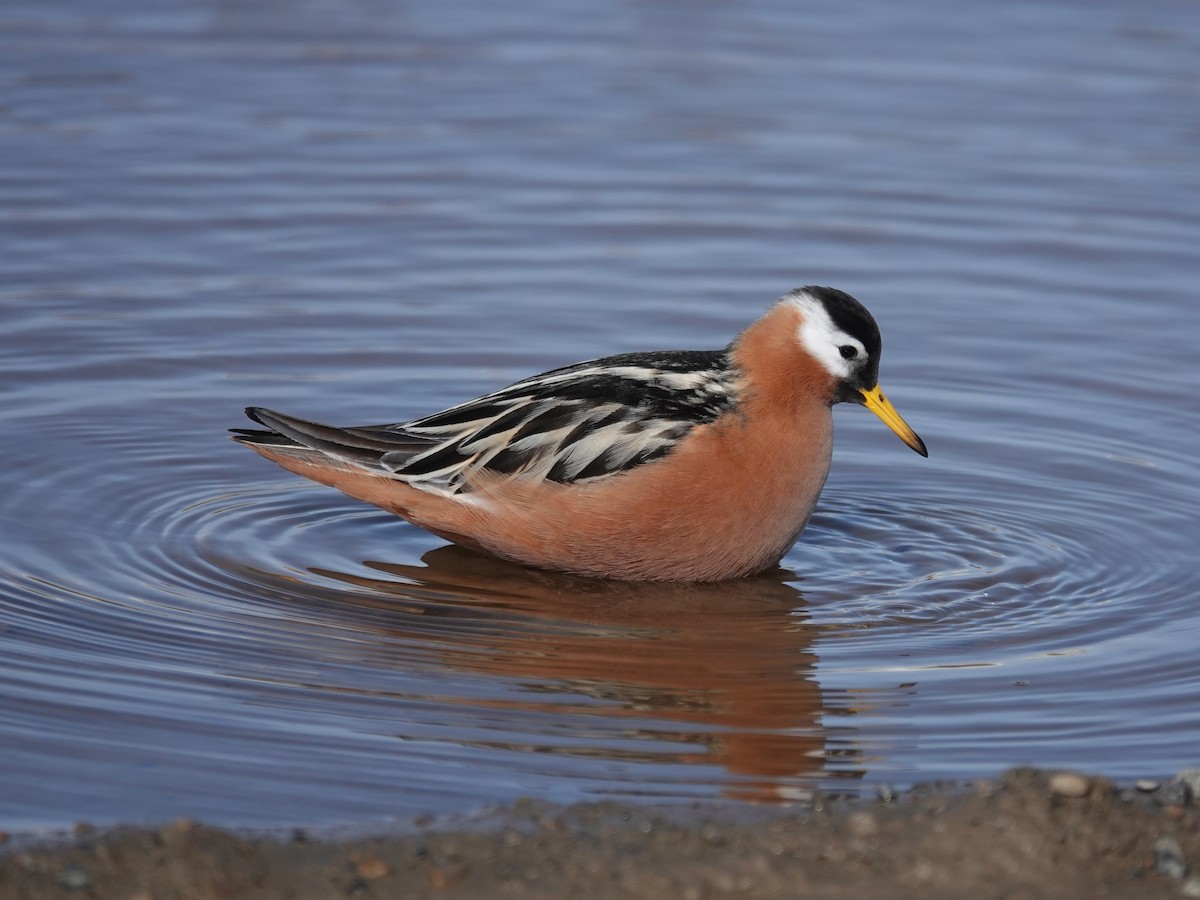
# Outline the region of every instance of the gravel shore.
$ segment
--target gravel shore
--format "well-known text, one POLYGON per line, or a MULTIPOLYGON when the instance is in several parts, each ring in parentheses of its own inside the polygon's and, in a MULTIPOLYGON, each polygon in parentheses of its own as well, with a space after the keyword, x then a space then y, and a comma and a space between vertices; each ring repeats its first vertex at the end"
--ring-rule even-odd
POLYGON ((584 804, 560 809, 521 803, 480 827, 343 839, 296 830, 278 837, 245 836, 183 820, 160 828, 121 828, 100 832, 81 825, 71 839, 36 843, 9 836, 0 851, 0 896, 9 900, 104 898, 135 900, 246 898, 306 900, 359 897, 450 898, 757 898, 1200 898, 1200 770, 1188 770, 1175 779, 1117 786, 1107 780, 1074 773, 1016 769, 994 780, 968 785, 930 785, 869 800, 816 796, 810 804, 782 809, 651 808, 613 804, 584 804))

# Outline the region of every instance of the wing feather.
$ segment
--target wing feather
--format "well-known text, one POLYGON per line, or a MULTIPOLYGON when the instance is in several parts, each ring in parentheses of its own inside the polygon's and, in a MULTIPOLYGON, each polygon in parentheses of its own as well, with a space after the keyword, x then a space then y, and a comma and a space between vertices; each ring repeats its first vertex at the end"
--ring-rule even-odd
POLYGON ((294 442, 298 451, 315 450, 407 482, 419 488, 452 494, 470 491, 473 473, 484 472, 569 483, 614 475, 664 456, 694 427, 711 421, 737 403, 738 374, 725 351, 667 351, 647 354, 626 354, 582 363, 529 378, 482 397, 414 421, 398 424, 335 428, 260 409, 249 411, 250 417, 271 430, 238 436, 246 442, 294 442))

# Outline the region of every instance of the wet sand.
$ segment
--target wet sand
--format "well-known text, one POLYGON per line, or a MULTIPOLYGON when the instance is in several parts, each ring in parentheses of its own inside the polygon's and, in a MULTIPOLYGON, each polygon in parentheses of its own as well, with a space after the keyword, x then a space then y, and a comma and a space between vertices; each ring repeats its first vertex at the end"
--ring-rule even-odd
POLYGON ((13 837, 0 857, 0 897, 18 900, 61 898, 315 898, 361 897, 516 898, 712 898, 716 897, 919 898, 1097 897, 1168 898, 1200 895, 1200 797, 1181 780, 1118 786, 1103 778, 1018 768, 995 780, 966 785, 926 785, 887 799, 863 800, 816 795, 810 804, 783 810, 748 808, 653 809, 612 804, 584 804, 561 809, 521 803, 480 827, 341 840, 297 830, 283 837, 242 836, 183 820, 161 828, 123 828, 101 833, 80 825, 71 840, 32 845, 13 837))

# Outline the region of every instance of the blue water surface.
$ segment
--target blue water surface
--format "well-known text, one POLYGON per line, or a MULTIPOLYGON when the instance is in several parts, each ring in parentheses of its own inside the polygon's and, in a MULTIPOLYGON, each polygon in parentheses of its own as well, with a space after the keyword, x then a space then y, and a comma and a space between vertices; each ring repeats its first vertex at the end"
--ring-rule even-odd
POLYGON ((68 0, 50 5, 14 0, 0 14, 0 337, 0 828, 13 831, 189 816, 224 825, 324 825, 473 811, 517 798, 786 801, 823 789, 992 775, 1010 765, 1074 766, 1124 779, 1200 763, 1200 614, 1196 557, 1200 195, 1200 16, 1191 2, 831 3, 562 2, 411 4, 392 0, 243 4, 206 0, 68 0), (932 451, 923 461, 860 408, 838 408, 834 468, 812 525, 776 574, 718 586, 620 586, 525 570, 463 554, 398 519, 286 474, 224 438, 249 403, 343 424, 414 418, 550 367, 628 349, 719 348, 786 290, 812 282, 848 289, 873 311, 884 333, 883 386, 932 451))

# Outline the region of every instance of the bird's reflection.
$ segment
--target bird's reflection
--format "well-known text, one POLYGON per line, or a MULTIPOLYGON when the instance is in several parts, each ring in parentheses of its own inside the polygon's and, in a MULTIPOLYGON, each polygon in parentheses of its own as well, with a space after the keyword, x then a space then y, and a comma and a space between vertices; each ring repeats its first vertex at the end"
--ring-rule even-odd
MULTIPOLYGON (((346 601, 407 614, 386 619, 389 639, 428 644, 446 668, 517 680, 529 689, 526 710, 563 712, 563 696, 589 699, 588 715, 621 717, 628 737, 670 742, 686 748, 668 759, 723 767, 733 776, 723 788, 727 795, 759 801, 789 799, 823 775, 829 747, 822 693, 814 675, 814 626, 807 621, 802 594, 785 580, 791 574, 780 570, 751 578, 715 584, 658 584, 603 581, 529 569, 449 545, 426 554, 422 566, 377 562, 363 564, 379 576, 312 569, 314 574, 361 589, 345 594, 346 601)), ((609 753, 610 758, 664 760, 663 754, 609 753)), ((837 775, 861 775, 851 759, 840 758, 837 775)), ((511 698, 494 704, 512 709, 511 698)))

